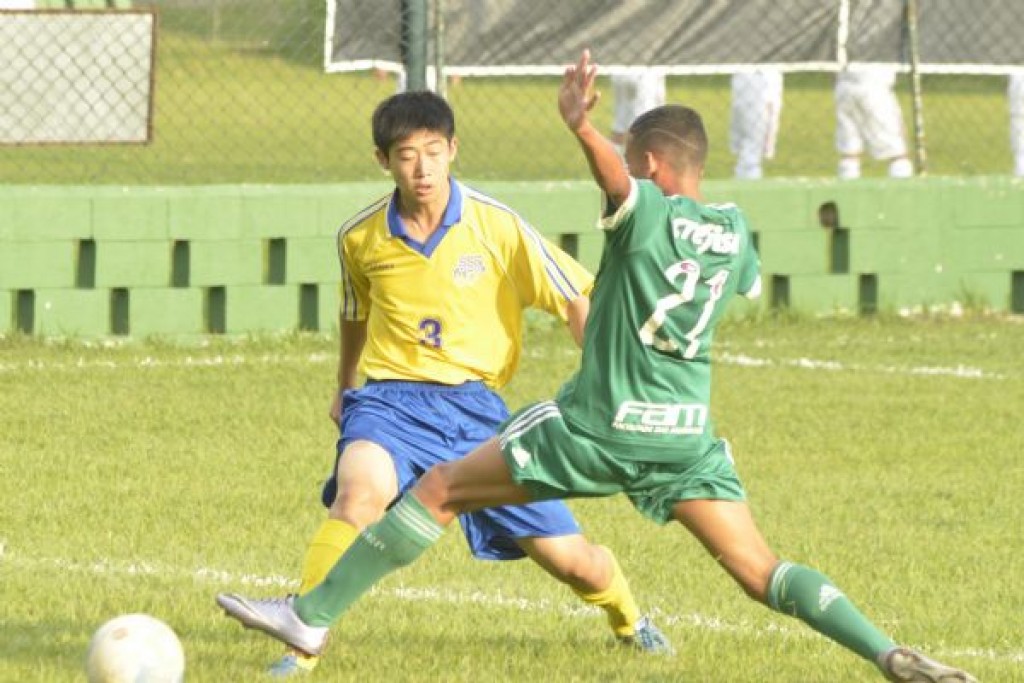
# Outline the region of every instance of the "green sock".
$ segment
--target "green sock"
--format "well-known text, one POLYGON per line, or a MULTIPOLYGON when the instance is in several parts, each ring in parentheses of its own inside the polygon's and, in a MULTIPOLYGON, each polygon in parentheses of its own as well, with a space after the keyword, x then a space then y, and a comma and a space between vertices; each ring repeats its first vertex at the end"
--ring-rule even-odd
POLYGON ((411 494, 407 494, 377 523, 365 529, 330 571, 322 583, 309 592, 295 599, 295 611, 304 622, 312 626, 329 626, 353 603, 385 575, 411 563, 440 538, 444 530, 420 502, 411 494))
POLYGON ((813 569, 787 562, 780 562, 773 571, 768 594, 768 606, 781 613, 799 618, 812 628, 873 663, 877 663, 877 656, 895 646, 893 641, 880 632, 827 577, 813 569))

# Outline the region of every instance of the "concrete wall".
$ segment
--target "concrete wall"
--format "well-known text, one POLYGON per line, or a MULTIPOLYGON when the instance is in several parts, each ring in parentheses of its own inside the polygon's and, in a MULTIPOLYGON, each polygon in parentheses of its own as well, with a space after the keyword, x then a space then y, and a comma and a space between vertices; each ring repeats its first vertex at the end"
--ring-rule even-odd
MULTIPOLYGON (((0 333, 19 331, 43 335, 183 335, 297 329, 332 330, 336 325, 338 267, 334 243, 335 230, 342 221, 390 189, 384 182, 323 186, 96 187, 14 186, 0 188, 0 333)), ((734 201, 747 210, 761 254, 767 294, 762 305, 787 306, 804 312, 869 311, 958 302, 1024 313, 1024 182, 1006 178, 943 178, 914 180, 707 182, 707 201, 734 201)), ((596 269, 602 236, 591 228, 598 209, 598 195, 591 184, 582 182, 474 183, 514 207, 544 232, 596 269)))

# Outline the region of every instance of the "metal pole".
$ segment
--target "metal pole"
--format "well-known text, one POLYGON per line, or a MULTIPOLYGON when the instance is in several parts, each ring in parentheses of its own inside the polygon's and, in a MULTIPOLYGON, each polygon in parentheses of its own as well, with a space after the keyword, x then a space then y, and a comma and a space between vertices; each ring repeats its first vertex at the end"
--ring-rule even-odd
POLYGON ((404 63, 407 80, 407 90, 411 91, 427 89, 426 75, 427 51, 427 27, 429 16, 427 9, 427 0, 402 0, 402 43, 404 50, 404 63))
POLYGON ((927 175, 927 156, 925 140, 925 130, 923 110, 923 101, 919 66, 920 58, 918 32, 918 0, 906 0, 905 10, 905 16, 909 46, 914 136, 915 156, 918 175, 927 175))
POLYGON ((444 98, 446 97, 446 80, 444 71, 445 67, 444 60, 444 45, 445 33, 444 16, 445 4, 444 0, 434 0, 434 52, 436 83, 436 90, 437 94, 444 98))

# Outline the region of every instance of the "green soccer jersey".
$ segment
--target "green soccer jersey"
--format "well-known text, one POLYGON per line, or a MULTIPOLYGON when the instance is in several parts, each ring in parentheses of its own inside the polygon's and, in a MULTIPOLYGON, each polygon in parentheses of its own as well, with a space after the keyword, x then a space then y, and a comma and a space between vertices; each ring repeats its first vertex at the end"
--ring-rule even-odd
POLYGON ((711 380, 710 349, 715 328, 728 301, 737 293, 755 298, 760 292, 759 263, 744 216, 735 205, 706 205, 682 196, 667 197, 651 181, 633 181, 628 199, 602 220, 606 239, 586 327, 581 368, 559 391, 558 402, 564 418, 574 429, 599 440, 623 445, 621 457, 653 462, 675 461, 704 454, 716 440, 710 416, 711 380))

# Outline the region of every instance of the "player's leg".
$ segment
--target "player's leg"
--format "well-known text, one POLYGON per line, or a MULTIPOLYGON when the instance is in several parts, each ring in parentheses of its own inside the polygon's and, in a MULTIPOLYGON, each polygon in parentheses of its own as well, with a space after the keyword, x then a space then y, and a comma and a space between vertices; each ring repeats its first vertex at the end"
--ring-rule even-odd
POLYGON ((613 99, 613 118, 610 133, 610 139, 618 151, 622 154, 626 134, 635 116, 639 76, 631 75, 612 75, 611 80, 613 99))
POLYGON ((718 500, 688 500, 675 503, 673 514, 705 547, 749 595, 781 613, 799 618, 812 628, 874 664, 891 680, 924 683, 933 682, 974 681, 968 674, 933 661, 909 649, 899 647, 860 612, 853 602, 824 575, 813 568, 778 560, 759 531, 745 502, 718 500))
POLYGON ((888 175, 893 178, 907 178, 913 176, 913 165, 909 159, 901 107, 891 87, 887 85, 880 84, 865 89, 862 102, 863 116, 863 137, 868 150, 874 158, 886 161, 888 165, 888 175))
MULTIPOLYGON (((421 447, 431 450, 439 441, 424 430, 409 430, 404 419, 395 415, 395 407, 416 403, 409 395, 412 391, 407 383, 371 383, 360 389, 346 392, 344 398, 344 410, 340 413, 342 436, 337 445, 338 453, 332 473, 323 487, 321 501, 328 510, 328 515, 312 539, 303 562, 299 595, 303 595, 320 583, 363 528, 379 519, 404 486, 411 486, 416 474, 409 463, 409 451, 421 447)), ((282 677, 313 669, 318 659, 290 651, 270 668, 271 674, 282 677)))
POLYGON ((641 74, 637 83, 636 101, 633 118, 665 104, 667 95, 665 74, 661 71, 656 69, 648 69, 641 74))
POLYGON ((642 615, 625 575, 611 549, 591 543, 581 534, 563 536, 522 538, 516 541, 530 558, 556 579, 568 585, 581 600, 603 610, 615 637, 621 643, 641 651, 656 654, 670 654, 674 651, 667 638, 654 624, 650 617, 642 615))
POLYGON ((779 71, 771 70, 759 71, 760 87, 763 93, 766 124, 765 134, 762 140, 762 155, 764 159, 774 159, 777 141, 781 121, 781 113, 783 105, 783 74, 779 71))
POLYGON ((704 500, 688 500, 676 503, 673 510, 675 518, 682 523, 737 582, 749 596, 783 613, 800 618, 816 630, 872 661, 892 647, 894 643, 874 627, 825 576, 812 569, 779 560, 768 546, 754 522, 747 504, 742 501, 704 500))
POLYGON ((761 159, 765 132, 765 115, 763 97, 755 81, 756 73, 737 73, 732 76, 731 92, 730 148, 736 158, 734 174, 737 179, 758 179, 762 177, 761 159))
POLYGON ((320 654, 326 642, 327 628, 357 600, 384 576, 415 561, 423 552, 439 540, 445 528, 466 505, 482 506, 525 502, 528 494, 511 480, 496 439, 491 439, 463 459, 434 467, 422 477, 417 485, 397 502, 380 521, 364 530, 330 571, 324 581, 306 595, 287 599, 255 600, 234 594, 218 594, 217 601, 227 614, 250 628, 258 629, 279 640, 310 654, 320 654))
POLYGON ((1024 177, 1024 74, 1012 74, 1008 79, 1008 87, 1007 91, 1010 120, 1010 146, 1014 161, 1014 174, 1019 177, 1024 177))
POLYGON ((364 531, 317 588, 296 600, 295 611, 305 623, 314 626, 326 626, 332 623, 357 599, 385 575, 413 562, 427 549, 439 540, 445 528, 459 513, 469 509, 504 504, 518 504, 528 501, 528 493, 511 480, 496 439, 491 439, 463 459, 436 466, 424 475, 416 486, 396 503, 382 520, 364 531))
POLYGON ((625 593, 624 599, 616 615, 618 623, 612 623, 617 634, 628 635, 639 616, 639 611, 611 551, 590 543, 581 533, 563 536, 519 538, 515 541, 526 555, 554 578, 568 586, 585 601, 602 606, 597 598, 611 592, 625 593), (618 591, 612 591, 613 583, 617 584, 618 591))
POLYGON ((337 444, 337 456, 332 474, 323 486, 321 501, 328 510, 328 517, 315 536, 304 561, 299 593, 304 594, 320 583, 361 530, 381 517, 389 504, 397 497, 401 486, 410 486, 415 476, 408 462, 410 450, 418 448, 433 449, 438 441, 431 434, 407 429, 403 416, 395 414, 402 406, 414 402, 409 396, 412 391, 407 383, 380 382, 368 384, 361 389, 344 392, 344 410, 340 412, 340 427, 342 435, 337 444))
MULTIPOLYGON (((616 638, 629 644, 636 644, 647 635, 637 633, 641 616, 630 587, 612 551, 594 544, 583 536, 576 521, 562 501, 543 501, 523 505, 494 507, 460 515, 460 524, 475 557, 492 560, 510 560, 527 556, 555 579, 565 584, 585 602, 603 609, 616 638)), ((639 642, 640 648, 649 643, 654 649, 665 639, 647 621, 643 626, 652 632, 651 637, 639 642)))
POLYGON ((840 76, 835 87, 836 128, 835 139, 836 148, 840 156, 837 175, 841 179, 852 179, 859 178, 861 174, 860 157, 863 151, 863 140, 860 133, 861 118, 860 105, 856 90, 840 76))
POLYGON ((389 453, 379 444, 365 440, 356 440, 346 444, 337 461, 332 488, 334 494, 328 512, 328 517, 314 536, 306 555, 302 571, 299 593, 304 594, 320 583, 355 538, 360 530, 379 519, 384 513, 388 504, 398 495, 398 483, 394 465, 389 453))
MULTIPOLYGON (((591 495, 593 479, 617 479, 618 471, 609 473, 602 467, 600 459, 586 450, 586 446, 568 431, 556 403, 548 401, 524 408, 508 421, 499 437, 506 465, 505 475, 531 489, 530 497, 543 500, 524 505, 494 507, 462 515, 460 521, 475 556, 491 559, 511 559, 515 556, 508 549, 509 541, 514 541, 520 549, 556 579, 566 584, 584 601, 604 610, 614 634, 621 642, 646 652, 661 654, 671 652, 671 645, 649 618, 641 616, 630 587, 612 551, 592 543, 580 533, 579 527, 568 508, 559 498, 571 495, 591 495)), ((617 484, 595 494, 604 496, 622 489, 617 484)))
MULTIPOLYGON (((527 554, 556 578, 567 584, 586 601, 601 607, 606 611, 617 636, 624 639, 641 638, 653 647, 663 638, 650 623, 644 634, 636 633, 640 616, 633 596, 611 551, 592 545, 580 534, 578 525, 563 502, 547 501, 514 506, 502 506, 461 515, 462 527, 474 555, 484 559, 515 559, 527 554)), ((448 429, 452 455, 410 455, 420 467, 466 453, 472 445, 494 430, 507 413, 499 398, 482 389, 455 392, 459 400, 446 402, 439 412, 458 423, 458 429, 448 429)), ((428 490, 432 482, 443 484, 443 497, 466 506, 480 506, 480 501, 461 497, 460 482, 469 481, 474 492, 480 491, 485 482, 496 482, 522 495, 504 467, 478 473, 471 462, 455 468, 442 468, 427 478, 422 490, 428 490)), ((501 499, 506 501, 511 494, 502 492, 501 499)))
POLYGON ((773 158, 779 126, 782 101, 782 73, 773 71, 759 71, 748 73, 737 73, 732 76, 732 113, 730 127, 730 147, 736 158, 734 176, 740 179, 760 179, 763 174, 763 160, 773 158))
MULTIPOLYGON (((376 521, 384 514, 386 507, 397 495, 398 485, 394 464, 388 452, 378 444, 365 440, 346 441, 336 463, 334 475, 325 487, 325 504, 329 504, 328 515, 319 527, 308 545, 301 569, 299 595, 304 595, 321 582, 364 527, 376 521)), ((319 658, 293 649, 271 665, 269 672, 273 677, 286 677, 310 671, 317 666, 319 658)))

